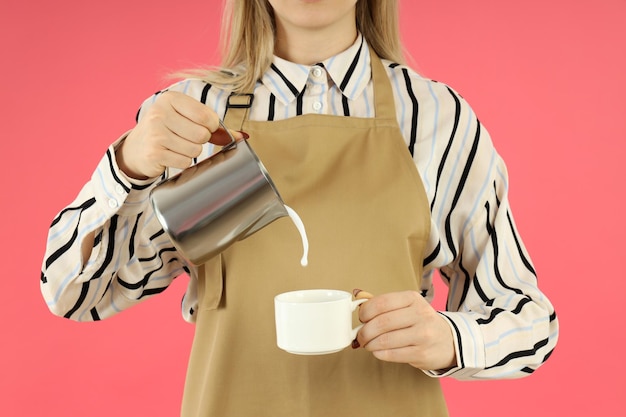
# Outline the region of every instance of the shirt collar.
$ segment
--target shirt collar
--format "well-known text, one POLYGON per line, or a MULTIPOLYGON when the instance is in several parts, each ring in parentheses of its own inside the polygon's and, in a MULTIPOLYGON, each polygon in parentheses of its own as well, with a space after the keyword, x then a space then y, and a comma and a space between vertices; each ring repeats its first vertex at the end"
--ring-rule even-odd
POLYGON ((369 48, 363 36, 359 33, 356 40, 348 49, 313 66, 303 65, 290 62, 274 55, 272 65, 260 80, 284 105, 289 104, 301 94, 307 83, 311 70, 315 66, 324 66, 330 78, 344 96, 351 100, 357 98, 364 90, 371 78, 371 72, 369 48))

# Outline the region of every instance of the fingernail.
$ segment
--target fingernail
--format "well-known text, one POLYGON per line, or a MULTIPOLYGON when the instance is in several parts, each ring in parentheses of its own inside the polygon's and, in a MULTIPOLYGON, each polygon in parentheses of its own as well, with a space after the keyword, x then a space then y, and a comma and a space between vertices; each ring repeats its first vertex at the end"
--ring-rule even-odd
POLYGON ((363 290, 356 288, 358 289, 354 289, 353 292, 352 291, 354 297, 355 297, 363 290))
POLYGON ((245 140, 249 138, 249 134, 247 134, 247 133, 243 131, 239 131, 239 133, 241 133, 243 137, 244 141, 245 140))
POLYGON ((351 345, 352 349, 356 349, 360 347, 360 344, 357 339, 355 339, 353 340, 351 345))

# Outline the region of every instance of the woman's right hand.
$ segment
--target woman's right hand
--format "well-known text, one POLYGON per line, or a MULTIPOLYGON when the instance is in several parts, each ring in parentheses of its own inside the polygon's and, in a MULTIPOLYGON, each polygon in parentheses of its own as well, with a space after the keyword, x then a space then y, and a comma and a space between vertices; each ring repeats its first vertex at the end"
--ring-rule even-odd
MULTIPOLYGON (((163 173, 167 167, 182 169, 189 167, 193 159, 201 154, 203 144, 209 141, 218 145, 225 145, 231 141, 227 133, 220 127, 218 115, 207 106, 191 97, 179 92, 168 91, 161 94, 143 116, 138 123, 116 150, 116 159, 119 167, 128 177, 140 180, 157 177, 163 173)), ((240 139, 244 136, 238 132, 231 132, 236 139, 240 139)))

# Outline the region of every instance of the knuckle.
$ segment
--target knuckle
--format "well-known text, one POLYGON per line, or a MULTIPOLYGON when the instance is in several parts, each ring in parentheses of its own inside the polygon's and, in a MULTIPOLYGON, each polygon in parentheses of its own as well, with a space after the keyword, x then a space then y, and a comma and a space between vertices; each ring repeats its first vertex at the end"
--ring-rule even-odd
POLYGON ((389 333, 382 333, 378 338, 378 347, 381 349, 386 350, 390 348, 391 346, 391 338, 389 333))
POLYGON ((376 311, 380 312, 384 312, 388 310, 388 303, 385 297, 378 297, 380 298, 376 298, 369 301, 367 302, 373 302, 373 306, 376 311))
POLYGON ((166 117, 163 110, 154 106, 153 105, 146 113, 139 122, 147 126, 152 128, 163 125, 163 121, 167 118, 166 117))
POLYGON ((378 331, 383 332, 390 330, 391 320, 389 316, 385 314, 384 314, 382 315, 381 315, 376 318, 376 322, 375 324, 378 331))

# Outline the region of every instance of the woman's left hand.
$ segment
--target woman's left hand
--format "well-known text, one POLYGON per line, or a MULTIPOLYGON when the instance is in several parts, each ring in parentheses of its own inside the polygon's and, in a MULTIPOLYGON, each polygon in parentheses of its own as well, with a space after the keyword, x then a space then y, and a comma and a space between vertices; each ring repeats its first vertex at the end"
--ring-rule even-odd
POLYGON ((405 291, 385 294, 374 297, 360 306, 359 318, 364 324, 357 337, 358 343, 367 350, 372 352, 375 357, 384 361, 406 363, 423 370, 442 370, 456 366, 456 356, 453 337, 451 329, 445 318, 438 313, 417 291, 405 291))

